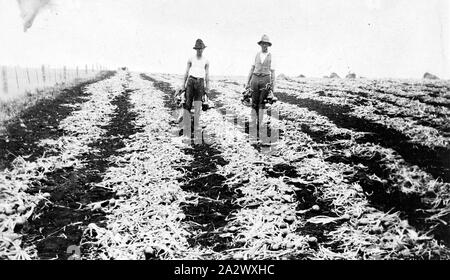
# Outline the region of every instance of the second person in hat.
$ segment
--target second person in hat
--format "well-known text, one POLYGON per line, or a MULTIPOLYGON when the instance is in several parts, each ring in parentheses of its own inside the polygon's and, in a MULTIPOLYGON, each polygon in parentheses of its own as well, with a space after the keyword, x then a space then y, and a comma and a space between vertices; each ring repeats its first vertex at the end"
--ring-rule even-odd
POLYGON ((272 55, 268 50, 272 43, 267 35, 263 35, 261 40, 257 43, 260 45, 261 49, 257 54, 253 62, 247 81, 246 89, 251 89, 252 99, 252 108, 258 117, 258 123, 262 120, 263 114, 260 115, 260 110, 264 109, 264 100, 274 91, 275 85, 275 69, 272 55))

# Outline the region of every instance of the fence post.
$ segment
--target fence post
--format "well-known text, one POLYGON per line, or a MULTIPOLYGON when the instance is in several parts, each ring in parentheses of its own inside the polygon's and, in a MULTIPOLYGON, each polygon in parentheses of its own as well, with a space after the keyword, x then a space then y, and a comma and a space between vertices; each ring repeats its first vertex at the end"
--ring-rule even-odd
POLYGON ((76 70, 76 77, 79 78, 79 68, 77 65, 76 70))
POLYGON ((46 78, 45 67, 43 64, 41 67, 43 81, 44 85, 46 82, 46 78))
POLYGON ((63 71, 64 81, 67 81, 67 70, 66 66, 64 66, 63 71))
POLYGON ((31 78, 30 80, 29 70, 27 66, 26 71, 28 82, 30 85, 31 83, 31 78))
POLYGON ((6 66, 3 66, 2 69, 3 86, 3 89, 4 93, 8 93, 8 83, 7 70, 6 66))
POLYGON ((16 79, 17 89, 19 89, 20 88, 19 83, 18 75, 17 70, 17 65, 15 68, 15 75, 16 79))

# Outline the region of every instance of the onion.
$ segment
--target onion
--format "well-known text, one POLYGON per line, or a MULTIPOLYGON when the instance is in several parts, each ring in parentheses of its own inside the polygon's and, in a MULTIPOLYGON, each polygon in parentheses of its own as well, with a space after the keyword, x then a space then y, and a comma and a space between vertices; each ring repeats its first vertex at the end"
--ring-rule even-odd
POLYGON ((100 210, 102 208, 100 203, 97 203, 93 205, 92 209, 93 211, 100 210))
POLYGON ((283 229, 281 230, 281 234, 284 238, 285 237, 291 232, 287 229, 283 229))
POLYGON ((399 256, 404 257, 402 258, 407 258, 411 257, 411 254, 409 250, 407 249, 405 249, 399 252, 399 256))
POLYGON ((19 206, 17 209, 18 213, 23 214, 25 213, 27 209, 22 205, 23 206, 19 206))
POLYGON ((155 252, 154 248, 149 246, 150 247, 146 247, 144 250, 144 253, 150 255, 154 255, 155 253, 155 252))
POLYGON ((181 221, 185 219, 187 217, 185 215, 181 213, 181 214, 176 215, 175 219, 181 221))
POLYGON ((376 226, 372 228, 371 228, 369 232, 371 234, 381 234, 383 232, 383 228, 380 226, 376 226))
POLYGON ((276 251, 280 250, 280 245, 278 244, 274 244, 270 246, 271 250, 276 251))
POLYGON ((274 219, 274 217, 272 216, 265 216, 264 219, 264 221, 269 222, 273 221, 274 219))
POLYGON ((350 218, 351 218, 349 214, 344 214, 344 215, 340 217, 344 220, 350 220, 350 218))
POLYGON ((17 218, 15 222, 16 222, 16 225, 23 226, 25 223, 26 225, 27 220, 26 217, 21 217, 17 218))
POLYGON ((9 206, 6 206, 5 209, 4 213, 7 215, 13 215, 15 212, 13 208, 9 206))
POLYGON ((358 222, 358 225, 365 225, 369 224, 369 220, 365 218, 362 219, 361 218, 358 222))
POLYGON ((117 192, 116 195, 118 197, 122 197, 126 196, 126 195, 125 191, 121 190, 117 192))
POLYGON ((293 216, 289 216, 291 215, 287 216, 284 218, 284 221, 290 224, 291 224, 295 221, 295 217, 293 216))
POLYGON ((244 259, 244 255, 240 253, 237 253, 233 255, 233 259, 238 260, 243 260, 244 259))
POLYGON ((295 247, 298 248, 303 248, 304 244, 304 243, 298 240, 296 241, 294 241, 295 247))
POLYGON ((287 249, 294 249, 296 246, 297 245, 293 242, 288 242, 286 246, 287 249))
POLYGON ((238 230, 237 227, 233 226, 230 227, 226 230, 231 233, 233 233, 237 231, 238 230))
POLYGON ((309 243, 317 243, 318 241, 316 237, 309 237, 308 240, 309 243))
POLYGON ((278 227, 279 225, 279 228, 283 229, 287 228, 287 224, 285 223, 279 223, 278 227))
POLYGON ((110 206, 114 206, 116 204, 116 200, 113 198, 109 200, 109 204, 110 206))

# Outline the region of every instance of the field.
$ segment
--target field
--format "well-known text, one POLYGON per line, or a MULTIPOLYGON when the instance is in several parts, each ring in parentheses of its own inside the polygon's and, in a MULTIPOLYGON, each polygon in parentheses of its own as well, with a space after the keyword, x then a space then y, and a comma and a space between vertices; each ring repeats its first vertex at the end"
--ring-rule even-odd
POLYGON ((5 259, 270 259, 450 259, 450 82, 417 80, 321 79, 287 78, 278 81, 275 95, 279 101, 271 106, 264 123, 280 138, 269 147, 251 139, 248 122, 250 109, 241 104, 242 81, 238 78, 218 78, 213 80, 211 94, 215 107, 201 114, 202 135, 209 140, 200 144, 188 145, 183 142, 173 121, 177 114, 174 93, 181 83, 181 76, 161 74, 143 74, 121 71, 105 73, 96 80, 67 88, 54 98, 41 101, 7 124, 0 140, 0 258, 5 259))

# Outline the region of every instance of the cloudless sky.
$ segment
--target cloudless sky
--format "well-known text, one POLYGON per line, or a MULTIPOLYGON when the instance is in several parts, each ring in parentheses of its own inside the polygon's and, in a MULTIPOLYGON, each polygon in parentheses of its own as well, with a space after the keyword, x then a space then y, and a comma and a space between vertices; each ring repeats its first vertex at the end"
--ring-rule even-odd
POLYGON ((450 5, 448 0, 150 0, 52 0, 52 5, 41 12, 28 32, 24 33, 17 0, 0 0, 0 64, 29 66, 42 64, 51 65, 80 65, 98 63, 111 67, 126 66, 138 71, 180 73, 184 71, 188 57, 194 54, 192 48, 197 38, 202 38, 208 47, 204 54, 210 59, 212 75, 247 75, 252 61, 259 48, 256 43, 264 33, 268 34, 273 42, 272 53, 277 62, 277 73, 292 75, 321 76, 336 72, 342 76, 351 71, 366 77, 378 77, 419 78, 427 71, 444 78, 450 78, 450 5))

